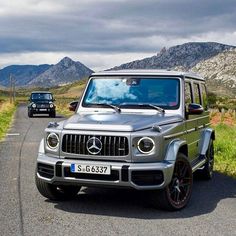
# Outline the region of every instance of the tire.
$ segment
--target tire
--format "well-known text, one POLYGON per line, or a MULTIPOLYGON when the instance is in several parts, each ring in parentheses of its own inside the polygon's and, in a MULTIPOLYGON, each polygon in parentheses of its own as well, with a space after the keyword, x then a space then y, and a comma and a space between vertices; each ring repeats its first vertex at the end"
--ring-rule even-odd
POLYGON ((163 189, 161 190, 154 190, 151 194, 151 202, 154 207, 170 211, 174 211, 183 209, 187 204, 188 203, 191 196, 192 191, 193 179, 192 169, 190 164, 187 158, 184 154, 180 153, 179 153, 176 160, 173 175, 170 184, 163 189))
POLYGON ((49 112, 49 116, 53 118, 57 117, 56 116, 56 112, 55 111, 50 113, 49 112))
POLYGON ((213 141, 211 138, 209 145, 206 155, 206 158, 207 160, 202 170, 198 170, 198 174, 201 179, 208 180, 212 179, 213 175, 214 159, 214 146, 213 141))
POLYGON ((73 199, 77 195, 81 188, 81 186, 58 186, 47 183, 37 177, 37 175, 36 173, 35 180, 36 186, 41 195, 51 200, 66 200, 73 199))
POLYGON ((33 116, 33 112, 29 110, 28 111, 28 117, 32 118, 33 116))

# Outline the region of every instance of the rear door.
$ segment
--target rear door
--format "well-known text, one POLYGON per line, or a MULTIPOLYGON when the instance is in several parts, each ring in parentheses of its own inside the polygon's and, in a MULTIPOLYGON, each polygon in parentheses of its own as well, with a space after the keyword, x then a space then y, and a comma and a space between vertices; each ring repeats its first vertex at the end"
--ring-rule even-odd
POLYGON ((192 84, 191 80, 185 80, 185 103, 186 123, 186 139, 188 146, 188 153, 189 159, 191 162, 193 160, 197 157, 198 153, 198 144, 199 136, 196 131, 198 126, 198 121, 199 115, 187 115, 188 111, 188 106, 189 104, 194 102, 194 99, 195 101, 193 82, 192 84))

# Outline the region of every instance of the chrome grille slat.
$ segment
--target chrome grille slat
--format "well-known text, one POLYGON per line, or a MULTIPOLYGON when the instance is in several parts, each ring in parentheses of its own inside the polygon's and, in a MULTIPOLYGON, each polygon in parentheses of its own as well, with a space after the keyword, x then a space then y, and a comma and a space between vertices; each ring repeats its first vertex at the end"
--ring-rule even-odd
POLYGON ((120 149, 120 143, 121 137, 119 137, 118 140, 118 156, 122 155, 121 154, 120 149))
POLYGON ((73 135, 71 135, 70 138, 70 153, 72 153, 72 141, 73 135))
POLYGON ((102 143, 102 149, 98 154, 94 154, 94 156, 127 156, 129 153, 128 137, 116 136, 102 136, 88 135, 70 134, 66 134, 63 136, 62 145, 62 151, 66 153, 76 154, 81 155, 92 155, 88 152, 87 147, 87 142, 90 138, 94 137, 99 138, 102 143))

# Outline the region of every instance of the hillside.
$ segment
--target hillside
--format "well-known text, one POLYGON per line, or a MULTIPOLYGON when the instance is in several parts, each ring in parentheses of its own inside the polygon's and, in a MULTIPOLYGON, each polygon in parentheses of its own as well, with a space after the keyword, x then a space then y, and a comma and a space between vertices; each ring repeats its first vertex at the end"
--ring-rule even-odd
POLYGON ((185 69, 185 70, 189 69, 194 66, 199 62, 207 59, 218 54, 219 53, 236 47, 217 43, 211 42, 203 43, 191 42, 171 47, 168 49, 164 48, 155 56, 154 56, 140 60, 135 61, 120 65, 113 68, 110 70, 131 69, 172 69, 175 67, 181 67, 185 69))
POLYGON ((226 51, 215 56, 204 61, 202 61, 195 65, 191 70, 199 74, 200 74, 207 79, 207 83, 210 89, 210 91, 220 94, 236 96, 236 49, 226 51))
POLYGON ((41 74, 47 70, 52 66, 50 65, 45 64, 43 65, 14 65, 8 66, 0 70, 0 85, 8 87, 9 86, 10 86, 9 77, 11 74, 15 81, 16 86, 24 86, 30 82, 33 79, 41 74))
POLYGON ((93 71, 81 63, 80 62, 76 62, 67 57, 66 57, 61 60, 61 61, 44 72, 28 83, 28 86, 39 87, 51 87, 66 84, 71 83, 78 80, 81 80, 89 76, 93 71))
POLYGON ((80 62, 76 62, 69 58, 65 56, 61 61, 54 65, 14 65, 8 66, 0 70, 0 86, 10 87, 9 77, 12 76, 15 81, 15 85, 18 87, 52 87, 70 83, 83 79, 89 76, 93 71, 81 63, 80 62))

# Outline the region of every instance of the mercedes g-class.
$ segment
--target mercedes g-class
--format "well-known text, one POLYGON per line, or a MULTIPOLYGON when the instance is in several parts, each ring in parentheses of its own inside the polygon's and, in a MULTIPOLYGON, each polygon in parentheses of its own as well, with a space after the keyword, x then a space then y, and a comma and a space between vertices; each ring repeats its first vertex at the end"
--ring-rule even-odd
POLYGON ((73 116, 67 120, 60 122, 51 122, 45 130, 45 136, 40 145, 38 155, 35 180, 38 190, 44 197, 55 200, 69 198, 76 196, 82 186, 113 187, 133 188, 139 190, 146 190, 148 198, 154 206, 170 210, 179 210, 186 206, 190 198, 193 184, 193 173, 197 170, 200 177, 211 180, 213 172, 214 156, 213 142, 215 138, 214 130, 210 127, 206 88, 204 79, 196 74, 172 71, 140 70, 131 70, 127 71, 109 71, 92 74, 89 79, 86 88, 73 116))
POLYGON ((33 117, 34 114, 49 114, 50 117, 56 117, 56 107, 54 103, 55 99, 53 99, 53 97, 52 93, 43 91, 34 91, 36 92, 32 92, 29 99, 28 110, 28 115, 29 117, 33 117))

